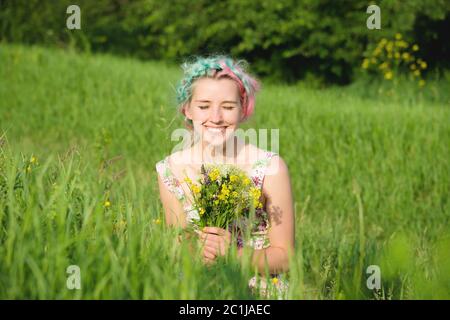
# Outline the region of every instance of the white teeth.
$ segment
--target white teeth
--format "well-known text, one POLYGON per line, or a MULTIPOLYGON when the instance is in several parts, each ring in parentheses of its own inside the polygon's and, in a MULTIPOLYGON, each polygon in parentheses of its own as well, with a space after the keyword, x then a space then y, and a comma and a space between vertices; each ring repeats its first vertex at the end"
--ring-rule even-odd
POLYGON ((222 133, 226 130, 225 129, 224 127, 220 128, 216 128, 206 127, 208 131, 215 133, 222 133))

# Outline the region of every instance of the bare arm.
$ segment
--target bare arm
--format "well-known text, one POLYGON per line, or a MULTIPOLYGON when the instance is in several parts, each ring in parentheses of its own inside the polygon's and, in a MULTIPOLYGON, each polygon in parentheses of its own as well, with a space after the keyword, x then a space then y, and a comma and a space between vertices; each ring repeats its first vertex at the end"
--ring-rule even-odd
MULTIPOLYGON (((183 229, 187 226, 185 214, 183 207, 181 203, 175 195, 171 192, 169 190, 162 180, 159 174, 157 173, 160 198, 164 209, 166 225, 172 227, 177 227, 183 229)), ((180 244, 187 240, 189 249, 192 253, 195 251, 190 234, 182 233, 177 237, 177 242, 180 244)))
MULTIPOLYGON (((289 267, 289 255, 294 253, 294 208, 292 190, 287 166, 281 157, 275 156, 267 169, 267 173, 274 173, 266 175, 263 187, 263 192, 266 196, 266 210, 269 215, 271 227, 268 234, 270 242, 270 247, 260 250, 254 250, 252 254, 252 263, 260 273, 264 274, 266 261, 270 273, 276 273, 288 271, 289 267)), ((237 253, 242 256, 242 249, 237 253)))
POLYGON ((186 228, 186 223, 185 214, 181 203, 172 192, 170 192, 168 188, 164 183, 161 178, 159 174, 157 174, 160 197, 164 209, 166 224, 169 226, 174 226, 182 228, 186 228))

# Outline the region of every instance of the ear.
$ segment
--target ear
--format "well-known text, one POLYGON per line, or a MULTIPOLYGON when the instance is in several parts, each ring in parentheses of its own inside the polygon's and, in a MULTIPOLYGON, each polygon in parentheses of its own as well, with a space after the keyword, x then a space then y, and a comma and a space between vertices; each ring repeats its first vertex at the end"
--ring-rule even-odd
POLYGON ((188 102, 184 104, 182 108, 183 112, 183 113, 187 118, 191 120, 192 118, 190 110, 190 103, 188 102))

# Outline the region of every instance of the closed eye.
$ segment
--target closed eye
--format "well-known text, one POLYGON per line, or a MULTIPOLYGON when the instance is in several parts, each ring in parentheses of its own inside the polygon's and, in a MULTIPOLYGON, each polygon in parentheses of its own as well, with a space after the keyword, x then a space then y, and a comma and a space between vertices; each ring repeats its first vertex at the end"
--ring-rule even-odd
MULTIPOLYGON (((235 108, 234 106, 224 106, 224 109, 229 110, 231 110, 235 108)), ((197 106, 202 110, 209 108, 209 106, 197 106)))

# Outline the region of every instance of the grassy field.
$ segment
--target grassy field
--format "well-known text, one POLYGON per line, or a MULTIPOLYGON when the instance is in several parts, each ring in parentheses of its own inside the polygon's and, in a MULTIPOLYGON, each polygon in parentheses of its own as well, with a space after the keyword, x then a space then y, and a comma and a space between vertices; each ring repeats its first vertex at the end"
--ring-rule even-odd
MULTIPOLYGON (((257 299, 247 290, 247 281, 254 273, 249 265, 240 265, 233 257, 207 270, 182 247, 175 244, 175 231, 166 228, 157 188, 155 163, 170 153, 177 141, 171 141, 170 133, 182 125, 182 118, 176 115, 173 87, 181 74, 179 68, 159 62, 146 62, 101 55, 82 55, 67 51, 0 44, 0 298, 75 299, 257 299), (69 290, 66 285, 69 275, 66 270, 69 265, 78 265, 81 271, 81 290, 69 290)), ((296 255, 291 267, 289 299, 387 299, 450 298, 450 206, 449 202, 450 102, 447 80, 429 82, 421 92, 414 84, 402 82, 390 86, 383 84, 372 90, 362 83, 343 88, 312 89, 303 85, 289 86, 265 83, 257 102, 256 115, 243 128, 278 128, 280 132, 280 154, 288 164, 294 192, 296 215, 296 255), (369 290, 366 285, 369 265, 378 265, 381 271, 381 291, 369 290)))

